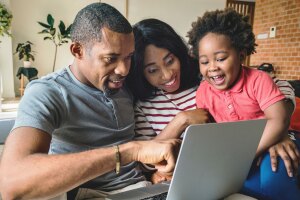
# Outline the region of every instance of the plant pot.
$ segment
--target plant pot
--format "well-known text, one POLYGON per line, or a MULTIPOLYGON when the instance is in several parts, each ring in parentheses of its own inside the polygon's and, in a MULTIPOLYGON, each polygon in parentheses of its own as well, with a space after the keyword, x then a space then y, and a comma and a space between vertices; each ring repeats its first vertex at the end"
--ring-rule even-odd
POLYGON ((23 61, 23 64, 25 68, 27 68, 31 67, 31 61, 23 61))

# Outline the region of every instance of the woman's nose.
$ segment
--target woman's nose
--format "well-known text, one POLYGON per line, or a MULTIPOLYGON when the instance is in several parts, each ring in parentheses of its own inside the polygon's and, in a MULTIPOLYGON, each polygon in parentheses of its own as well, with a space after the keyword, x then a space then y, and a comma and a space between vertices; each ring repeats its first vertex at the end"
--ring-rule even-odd
POLYGON ((172 78, 173 72, 172 70, 168 69, 164 70, 162 72, 162 78, 165 80, 170 80, 172 78))

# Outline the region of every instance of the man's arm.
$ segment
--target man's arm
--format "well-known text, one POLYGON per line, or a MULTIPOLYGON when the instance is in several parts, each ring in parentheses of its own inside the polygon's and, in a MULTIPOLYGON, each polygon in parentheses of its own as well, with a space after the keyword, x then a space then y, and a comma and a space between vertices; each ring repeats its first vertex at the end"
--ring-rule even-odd
MULTIPOLYGON (((51 135, 34 128, 22 127, 12 131, 7 139, 2 158, 0 168, 0 189, 3 199, 24 199, 47 198, 54 197, 98 176, 115 169, 116 164, 114 148, 101 148, 83 152, 57 155, 47 155, 51 139, 51 135)), ((121 157, 121 165, 134 161, 140 161, 145 163, 154 164, 163 161, 167 161, 165 166, 161 166, 160 170, 164 172, 172 171, 175 165, 175 152, 179 146, 179 141, 175 140, 163 141, 158 142, 154 141, 143 141, 130 142, 119 146, 121 157)))

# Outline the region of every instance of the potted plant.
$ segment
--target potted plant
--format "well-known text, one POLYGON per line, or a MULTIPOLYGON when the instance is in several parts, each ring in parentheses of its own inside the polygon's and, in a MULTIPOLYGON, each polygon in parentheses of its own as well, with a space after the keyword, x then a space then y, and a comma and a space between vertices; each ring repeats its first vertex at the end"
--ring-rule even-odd
POLYGON ((55 50, 53 66, 52 70, 54 73, 56 60, 57 51, 58 47, 64 44, 64 43, 68 43, 68 39, 70 39, 70 32, 72 24, 67 27, 65 26, 64 22, 60 20, 60 22, 58 26, 58 29, 54 27, 54 23, 55 21, 51 14, 48 14, 47 19, 47 23, 39 22, 37 23, 40 24, 44 29, 38 34, 46 34, 46 37, 45 35, 44 40, 51 40, 55 46, 55 50))
MULTIPOLYGON (((2 36, 6 35, 11 36, 11 33, 9 31, 11 25, 12 15, 1 2, 0 5, 0 36, 2 36)), ((1 44, 1 39, 0 42, 1 44)))
POLYGON ((31 61, 34 61, 34 52, 32 50, 31 45, 33 45, 33 43, 29 41, 27 41, 23 43, 18 43, 16 50, 17 51, 13 54, 18 54, 18 56, 19 60, 23 60, 24 66, 25 67, 30 67, 31 65, 31 61))

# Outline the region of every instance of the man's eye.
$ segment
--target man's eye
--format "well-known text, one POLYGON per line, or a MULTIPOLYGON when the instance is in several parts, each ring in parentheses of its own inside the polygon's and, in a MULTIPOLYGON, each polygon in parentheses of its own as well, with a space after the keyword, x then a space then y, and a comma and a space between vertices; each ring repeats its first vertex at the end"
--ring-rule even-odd
POLYGON ((107 64, 109 64, 113 62, 114 62, 115 59, 112 57, 105 57, 104 60, 107 64))

